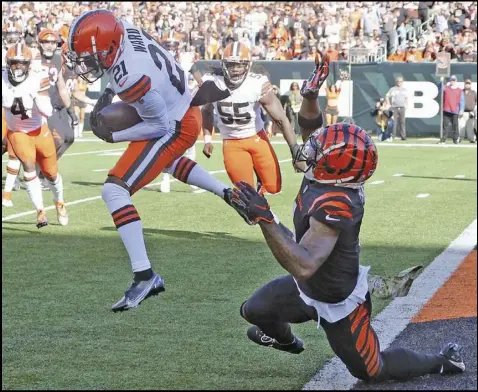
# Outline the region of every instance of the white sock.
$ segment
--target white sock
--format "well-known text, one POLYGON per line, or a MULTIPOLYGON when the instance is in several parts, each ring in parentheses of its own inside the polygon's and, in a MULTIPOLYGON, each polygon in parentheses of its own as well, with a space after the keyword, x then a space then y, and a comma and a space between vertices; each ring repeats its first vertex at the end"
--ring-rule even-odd
POLYGON ((79 123, 79 135, 77 136, 82 137, 83 133, 84 125, 84 123, 79 123))
POLYGON ((48 184, 50 189, 53 194, 54 200, 56 202, 64 202, 63 195, 63 185, 62 176, 58 172, 56 179, 52 182, 48 180, 48 184))
POLYGON ((163 173, 162 182, 167 183, 170 181, 170 177, 169 173, 163 173))
POLYGON ((102 197, 111 213, 116 227, 119 233, 125 247, 129 255, 133 272, 140 272, 151 268, 144 241, 143 232, 143 227, 139 216, 131 200, 129 192, 121 186, 111 183, 105 183, 102 190, 102 197))
POLYGON ((28 194, 31 201, 36 210, 44 210, 44 207, 42 193, 42 189, 40 181, 35 172, 24 172, 24 178, 28 194))
POLYGON ((13 187, 18 176, 21 164, 21 162, 17 159, 9 159, 8 163, 7 164, 7 171, 4 189, 5 192, 12 192, 13 187))
POLYGON ((169 169, 169 173, 182 182, 207 190, 224 199, 224 189, 230 188, 228 185, 224 184, 201 167, 195 162, 183 156, 175 161, 169 169))

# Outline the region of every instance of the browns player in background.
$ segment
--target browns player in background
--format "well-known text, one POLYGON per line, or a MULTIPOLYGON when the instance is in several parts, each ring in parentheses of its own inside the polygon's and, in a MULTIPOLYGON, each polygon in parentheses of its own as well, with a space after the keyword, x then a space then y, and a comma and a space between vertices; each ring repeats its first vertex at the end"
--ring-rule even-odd
MULTIPOLYGON (((42 126, 42 118, 52 115, 52 108, 48 94, 50 84, 47 71, 43 72, 32 70, 32 52, 25 44, 18 43, 7 51, 7 68, 2 70, 2 105, 5 110, 5 117, 7 124, 7 137, 9 141, 9 146, 23 166, 26 189, 31 201, 37 212, 37 229, 48 224, 46 213, 44 206, 41 185, 35 169, 37 162, 44 174, 53 196, 59 223, 64 226, 69 222, 63 198, 63 188, 62 177, 58 172, 57 157, 53 137, 47 127, 42 126)), ((2 205, 7 200, 13 186, 12 178, 7 178, 5 185, 5 191, 2 195, 2 205)), ((12 169, 7 165, 7 170, 12 169)))

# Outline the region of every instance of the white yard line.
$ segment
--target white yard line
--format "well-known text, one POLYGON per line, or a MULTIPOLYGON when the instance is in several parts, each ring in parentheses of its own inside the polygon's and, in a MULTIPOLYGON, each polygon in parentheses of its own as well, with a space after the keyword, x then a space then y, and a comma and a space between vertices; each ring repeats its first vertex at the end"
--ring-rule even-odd
POLYGON ((368 184, 370 185, 377 185, 382 184, 386 181, 380 180, 376 180, 378 181, 374 181, 370 183, 368 184))
MULTIPOLYGON (((376 316, 371 324, 379 337, 381 350, 385 350, 406 327, 414 317, 448 279, 466 257, 473 249, 476 244, 477 232, 477 220, 475 219, 450 245, 427 266, 423 272, 415 281, 406 297, 395 298, 385 309, 376 316)), ((350 390, 358 380, 351 375, 338 357, 334 357, 304 386, 302 390, 350 390)))
POLYGON ((423 194, 418 194, 417 193, 416 198, 425 198, 429 197, 429 194, 425 193, 423 194))
POLYGON ((393 177, 401 177, 405 174, 398 173, 396 174, 394 174, 393 177))
MULTIPOLYGON (((5 217, 2 217, 2 222, 7 221, 26 216, 35 214, 38 212, 35 210, 30 210, 25 212, 9 215, 5 217)), ((85 198, 65 203, 66 207, 67 206, 84 203, 97 200, 101 198, 101 196, 95 196, 93 197, 85 198)), ((210 171, 209 173, 213 175, 227 172, 223 169, 221 170, 210 171)), ((162 184, 160 181, 149 184, 144 188, 148 188, 162 184)), ((290 159, 279 160, 279 163, 290 162, 292 158, 288 158, 290 159)), ((196 194, 200 194, 208 191, 200 189, 201 193, 197 190, 192 193, 196 194)), ((45 208, 45 210, 51 210, 56 207, 53 205, 45 208)), ((179 181, 173 177, 169 182, 174 182, 179 181)))
MULTIPOLYGON (((89 155, 94 154, 98 154, 107 153, 124 151, 127 148, 123 147, 125 148, 108 149, 104 150, 95 150, 83 152, 71 153, 65 153, 62 157, 74 156, 89 155)), ((2 163, 6 163, 9 161, 7 160, 2 160, 2 163)))
POLYGON ((455 178, 460 179, 462 179, 466 177, 465 175, 456 175, 455 178))

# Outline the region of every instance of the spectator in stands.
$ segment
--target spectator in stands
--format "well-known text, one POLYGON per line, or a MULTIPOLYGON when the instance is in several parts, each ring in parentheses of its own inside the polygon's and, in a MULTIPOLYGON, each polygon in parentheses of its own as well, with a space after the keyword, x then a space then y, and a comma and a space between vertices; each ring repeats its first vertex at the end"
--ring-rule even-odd
POLYGON ((464 106, 464 111, 463 115, 459 118, 460 138, 464 139, 465 137, 470 143, 475 143, 476 139, 476 136, 474 132, 475 115, 477 108, 477 92, 471 89, 471 79, 466 79, 464 88, 463 92, 465 105, 464 106))
POLYGON ((388 57, 388 61, 393 62, 405 62, 406 58, 406 54, 404 49, 402 46, 398 46, 396 49, 395 53, 393 53, 388 57))
POLYGON ((397 131, 397 127, 399 128, 399 132, 402 140, 407 140, 406 131, 406 126, 405 117, 406 109, 408 105, 408 96, 409 94, 407 90, 403 85, 403 77, 400 76, 396 78, 396 85, 389 90, 386 95, 386 102, 388 106, 392 108, 393 114, 393 122, 392 141, 396 137, 397 131))
POLYGON ((464 112, 464 94, 457 84, 457 79, 455 75, 452 75, 449 81, 445 87, 443 85, 443 78, 442 76, 439 88, 443 90, 443 133, 439 144, 444 144, 451 130, 454 144, 459 144, 459 126, 458 121, 464 112))
POLYGON ((422 53, 418 50, 417 45, 416 43, 412 42, 410 43, 409 44, 408 49, 405 55, 405 61, 408 62, 421 62, 422 60, 422 53))

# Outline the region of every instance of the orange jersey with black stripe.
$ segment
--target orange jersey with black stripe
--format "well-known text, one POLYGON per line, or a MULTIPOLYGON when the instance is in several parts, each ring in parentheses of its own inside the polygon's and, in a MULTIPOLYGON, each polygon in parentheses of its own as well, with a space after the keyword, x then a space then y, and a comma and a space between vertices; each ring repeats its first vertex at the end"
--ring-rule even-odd
POLYGON ((115 63, 108 71, 109 78, 111 87, 123 102, 133 105, 141 102, 141 98, 150 91, 157 91, 166 105, 169 120, 181 121, 185 113, 189 109, 192 97, 187 84, 187 75, 175 58, 154 39, 142 30, 127 22, 122 21, 125 29, 125 34, 123 47, 115 63))
POLYGON ((359 272, 359 257, 360 251, 359 236, 364 210, 364 193, 362 187, 356 189, 320 184, 304 178, 294 205, 294 225, 298 244, 309 228, 311 217, 324 224, 340 230, 340 235, 333 250, 327 259, 310 279, 303 281, 297 281, 301 291, 311 298, 326 303, 338 303, 347 298, 355 289, 359 272))

